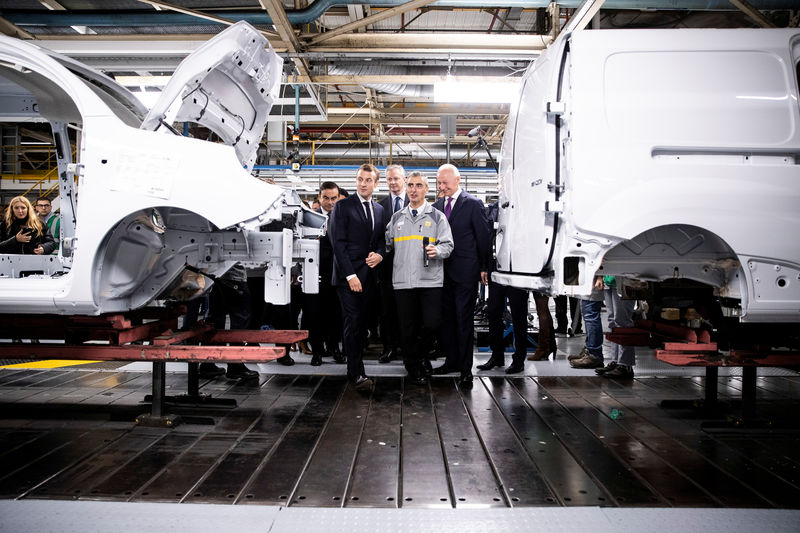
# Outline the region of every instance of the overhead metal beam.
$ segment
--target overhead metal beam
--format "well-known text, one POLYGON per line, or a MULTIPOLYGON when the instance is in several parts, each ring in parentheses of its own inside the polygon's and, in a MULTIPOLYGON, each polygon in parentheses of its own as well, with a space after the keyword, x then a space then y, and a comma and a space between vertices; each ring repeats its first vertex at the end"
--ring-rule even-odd
MULTIPOLYGON (((365 54, 394 53, 401 54, 405 57, 431 55, 456 58, 465 54, 472 58, 487 57, 500 59, 507 55, 517 60, 534 58, 553 41, 550 36, 534 35, 482 34, 477 33, 434 35, 427 33, 406 32, 402 34, 350 34, 334 37, 321 45, 308 47, 301 51, 291 51, 292 44, 279 37, 269 42, 278 53, 286 53, 292 59, 313 55, 324 55, 358 53, 365 54)), ((42 45, 60 53, 73 54, 94 52, 98 55, 150 54, 160 55, 166 51, 170 53, 189 53, 211 37, 207 34, 159 34, 156 38, 148 34, 76 35, 36 35, 42 45)))
POLYGON ((431 85, 451 81, 455 83, 516 83, 523 79, 519 76, 510 77, 474 76, 449 76, 443 75, 326 75, 298 76, 297 83, 304 83, 348 85, 385 84, 389 85, 398 84, 431 85))
MULTIPOLYGON (((435 126, 437 132, 440 124, 439 116, 416 116, 412 117, 394 116, 383 116, 373 117, 373 123, 377 121, 384 125, 422 125, 435 126)), ((356 117, 336 115, 338 116, 329 115, 326 119, 308 119, 304 123, 311 125, 321 126, 330 125, 369 125, 366 115, 360 115, 356 117)), ((485 116, 480 117, 480 124, 487 127, 495 125, 505 124, 508 118, 504 115, 497 115, 502 118, 488 118, 485 116)), ((477 119, 471 118, 464 118, 460 116, 457 119, 457 126, 467 127, 468 126, 473 127, 477 119)), ((292 117, 287 115, 290 121, 292 117)))
POLYGON ((730 0, 731 4, 732 4, 756 22, 761 28, 776 28, 777 26, 768 19, 762 13, 746 0, 730 0))
POLYGON ((33 35, 22 29, 4 18, 0 17, 0 33, 14 37, 22 39, 34 39, 33 35))
MULTIPOLYGON (((287 45, 287 51, 293 54, 297 54, 303 51, 303 46, 300 42, 287 16, 283 5, 280 0, 259 0, 260 5, 267 11, 280 37, 287 45)), ((306 59, 297 55, 291 56, 291 59, 299 75, 309 77, 310 73, 310 69, 306 59)), ((322 103, 316 88, 306 83, 306 88, 308 92, 315 101, 315 104, 320 114, 324 115, 325 111, 325 107, 322 103)), ((295 84, 298 80, 290 80, 295 84)))
MULTIPOLYGON (((525 52, 536 55, 532 52, 543 50, 553 41, 549 35, 520 35, 473 33, 459 33, 445 34, 439 33, 405 32, 396 34, 374 33, 351 33, 333 37, 321 44, 307 48, 306 53, 340 50, 350 52, 385 52, 392 51, 402 53, 412 50, 419 52, 448 50, 451 54, 467 53, 480 54, 505 52, 514 53, 525 52)), ((301 38, 307 37, 301 34, 301 38)))
POLYGON ((594 17, 599 11, 602 6, 605 2, 605 0, 586 0, 580 4, 576 11, 561 31, 569 33, 585 29, 592 21, 594 17))
MULTIPOLYGON (((137 0, 138 2, 165 9, 178 12, 214 22, 229 25, 234 25, 237 21, 224 18, 198 11, 155 0, 137 0)), ((258 30, 267 37, 277 37, 275 33, 258 30)))
POLYGON ((392 8, 386 9, 369 16, 338 27, 330 31, 317 35, 310 40, 310 44, 314 45, 328 40, 336 36, 348 33, 358 29, 409 11, 414 10, 434 2, 436 0, 414 0, 392 8))
MULTIPOLYGON (((407 106, 399 106, 383 107, 380 114, 387 115, 404 115, 411 114, 419 116, 420 115, 494 115, 507 114, 509 110, 509 104, 430 104, 415 106, 411 105, 407 106)), ((348 107, 329 107, 328 112, 329 116, 342 115, 368 115, 371 111, 365 107, 360 108, 348 107)))

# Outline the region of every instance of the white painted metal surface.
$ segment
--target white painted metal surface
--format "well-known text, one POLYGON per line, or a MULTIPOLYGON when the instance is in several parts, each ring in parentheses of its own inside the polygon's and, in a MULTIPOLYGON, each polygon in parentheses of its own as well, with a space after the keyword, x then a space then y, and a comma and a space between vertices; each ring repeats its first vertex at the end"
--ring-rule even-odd
POLYGON ((181 75, 165 94, 165 103, 154 108, 143 123, 145 111, 125 89, 103 75, 18 40, 0 36, 0 75, 35 95, 37 112, 61 135, 59 170, 62 183, 62 220, 61 250, 58 256, 38 257, 0 256, 0 313, 96 314, 134 309, 162 299, 181 299, 192 295, 187 286, 209 286, 208 279, 201 280, 193 270, 219 276, 237 262, 266 270, 268 298, 275 303, 286 303, 292 258, 285 258, 286 250, 306 268, 304 288, 315 292, 317 241, 303 237, 319 235, 325 218, 305 208, 296 193, 260 181, 243 168, 251 166, 281 74, 281 61, 259 33, 246 23, 238 23, 209 41, 178 70, 181 75), (215 131, 228 145, 184 137, 168 129, 175 112, 179 120, 200 122, 215 131), (79 151, 73 163, 65 138, 67 127, 78 131, 79 151), (185 104, 170 112, 169 102, 177 98, 185 104), (202 93, 203 103, 190 101, 202 93), (292 243, 285 246, 286 231, 292 243))
POLYGON ((800 230, 800 145, 797 69, 800 56, 799 30, 736 29, 732 30, 621 30, 584 31, 561 36, 527 73, 519 105, 510 118, 501 159, 501 201, 498 255, 500 281, 563 294, 586 294, 602 263, 602 272, 655 281, 676 277, 699 281, 716 288, 720 295, 740 299, 743 322, 800 322, 800 241, 792 237, 800 230))

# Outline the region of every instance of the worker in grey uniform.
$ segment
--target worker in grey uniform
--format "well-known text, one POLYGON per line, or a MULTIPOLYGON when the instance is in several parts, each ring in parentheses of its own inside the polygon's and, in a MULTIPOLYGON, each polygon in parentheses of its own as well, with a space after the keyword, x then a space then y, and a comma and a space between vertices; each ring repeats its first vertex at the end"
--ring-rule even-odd
POLYGON ((442 288, 444 280, 443 262, 453 251, 453 239, 451 230, 445 215, 425 200, 429 188, 427 182, 420 172, 413 172, 408 176, 407 189, 409 204, 393 215, 387 227, 386 234, 387 251, 394 250, 392 283, 394 288, 400 329, 400 340, 405 367, 411 380, 415 383, 423 385, 427 382, 427 373, 424 366, 425 356, 432 346, 425 346, 440 327, 442 315, 442 288))

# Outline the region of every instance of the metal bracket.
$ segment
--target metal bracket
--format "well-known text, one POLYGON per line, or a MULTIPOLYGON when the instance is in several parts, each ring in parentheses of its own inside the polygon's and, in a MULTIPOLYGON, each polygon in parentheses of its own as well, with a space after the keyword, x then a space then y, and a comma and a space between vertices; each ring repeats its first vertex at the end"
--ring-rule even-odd
POLYGON ((562 213, 564 209, 564 203, 560 201, 547 201, 545 204, 545 211, 553 213, 562 213))
POLYGON ((546 107, 546 111, 547 115, 552 116, 560 116, 566 113, 566 106, 564 102, 547 102, 546 107))

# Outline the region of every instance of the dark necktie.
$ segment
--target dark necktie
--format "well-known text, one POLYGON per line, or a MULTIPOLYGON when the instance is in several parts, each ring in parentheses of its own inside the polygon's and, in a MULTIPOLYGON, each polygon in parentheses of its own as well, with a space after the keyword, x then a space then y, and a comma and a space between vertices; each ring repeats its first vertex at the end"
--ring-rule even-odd
POLYGON ((371 210, 368 201, 364 201, 363 204, 366 211, 367 220, 369 225, 370 229, 373 229, 374 227, 373 219, 371 210))
POLYGON ((415 217, 417 216, 418 211, 415 209, 410 210, 412 211, 412 216, 415 217))
POLYGON ((447 200, 444 211, 445 216, 449 219, 452 209, 452 197, 449 197, 447 200))
POLYGON ((395 197, 394 205, 394 209, 393 212, 395 212, 399 211, 402 207, 401 200, 399 196, 395 197))

